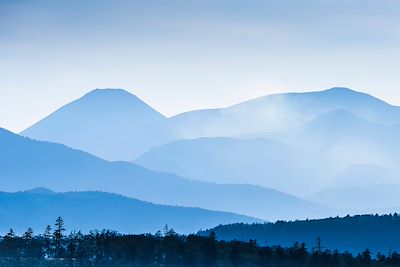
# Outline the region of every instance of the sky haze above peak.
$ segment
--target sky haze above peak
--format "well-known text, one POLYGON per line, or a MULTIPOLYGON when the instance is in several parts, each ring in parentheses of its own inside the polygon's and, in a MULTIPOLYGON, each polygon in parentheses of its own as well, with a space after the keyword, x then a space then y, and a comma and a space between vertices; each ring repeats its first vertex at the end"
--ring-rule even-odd
POLYGON ((255 97, 272 93, 321 90, 336 86, 343 86, 374 95, 392 104, 400 105, 399 78, 398 72, 400 59, 400 2, 395 0, 359 0, 297 1, 293 0, 273 1, 251 0, 247 1, 229 0, 212 1, 154 0, 147 1, 109 0, 20 0, 0 0, 0 126, 17 132, 22 130, 65 104, 96 88, 123 88, 133 93, 162 113, 168 116, 194 109, 226 106, 255 97))

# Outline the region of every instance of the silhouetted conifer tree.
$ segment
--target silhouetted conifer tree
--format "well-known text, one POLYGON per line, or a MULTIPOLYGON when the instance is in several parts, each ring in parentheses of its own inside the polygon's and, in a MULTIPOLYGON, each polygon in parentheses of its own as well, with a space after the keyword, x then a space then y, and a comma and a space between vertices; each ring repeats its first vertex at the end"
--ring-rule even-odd
POLYGON ((52 240, 52 229, 50 225, 47 225, 43 234, 44 244, 44 253, 45 258, 48 258, 52 256, 51 242, 52 240))
POLYGON ((55 229, 53 233, 53 237, 55 246, 55 257, 61 257, 63 253, 63 245, 64 231, 66 230, 64 227, 64 222, 62 218, 60 217, 56 218, 55 229))

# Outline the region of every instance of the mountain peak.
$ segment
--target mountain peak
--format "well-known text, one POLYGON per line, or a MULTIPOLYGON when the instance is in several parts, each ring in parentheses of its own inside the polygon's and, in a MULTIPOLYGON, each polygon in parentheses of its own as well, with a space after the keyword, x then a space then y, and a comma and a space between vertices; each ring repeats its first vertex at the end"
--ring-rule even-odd
POLYGON ((133 96, 135 95, 131 93, 124 89, 118 88, 96 88, 85 95, 91 95, 108 94, 112 94, 133 95, 133 96))
POLYGON ((35 124, 23 131, 22 135, 35 139, 48 141, 63 144, 76 149, 82 150, 106 159, 113 160, 126 160, 131 158, 146 151, 150 145, 157 145, 167 134, 163 127, 163 121, 166 117, 141 100, 136 96, 123 89, 108 89, 96 89, 73 101, 65 105, 35 124), (154 129, 154 134, 149 134, 150 126, 154 129), (140 138, 140 142, 135 141, 140 138))
POLYGON ((158 119, 165 118, 164 116, 147 104, 134 94, 133 94, 128 91, 123 89, 106 88, 104 89, 94 89, 80 98, 63 107, 70 108, 86 112, 94 112, 96 117, 100 111, 100 113, 107 112, 105 113, 112 112, 114 113, 119 112, 119 117, 129 117, 133 120, 136 116, 136 120, 142 116, 150 116, 158 119))
POLYGON ((333 87, 328 89, 327 89, 322 92, 342 93, 360 93, 356 91, 346 87, 333 87))
POLYGON ((141 100, 135 95, 124 89, 114 88, 107 88, 101 89, 97 88, 89 92, 80 98, 81 99, 88 99, 97 100, 97 101, 102 99, 110 101, 111 100, 122 100, 137 101, 141 103, 145 103, 141 100))

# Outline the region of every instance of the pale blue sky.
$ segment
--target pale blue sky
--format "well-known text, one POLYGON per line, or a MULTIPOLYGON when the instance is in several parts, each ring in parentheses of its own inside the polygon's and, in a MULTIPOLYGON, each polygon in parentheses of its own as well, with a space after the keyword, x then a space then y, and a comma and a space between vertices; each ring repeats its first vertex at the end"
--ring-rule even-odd
POLYGON ((400 1, 396 0, 304 0, 263 1, 259 0, 204 0, 200 1, 180 0, 145 0, 141 1, 113 0, 0 0, 0 126, 15 131, 21 130, 68 102, 95 88, 115 87, 128 89, 167 116, 193 109, 224 106, 254 97, 277 92, 320 90, 335 86, 344 86, 375 95, 391 103, 400 105, 400 92, 398 86, 400 82, 400 1))

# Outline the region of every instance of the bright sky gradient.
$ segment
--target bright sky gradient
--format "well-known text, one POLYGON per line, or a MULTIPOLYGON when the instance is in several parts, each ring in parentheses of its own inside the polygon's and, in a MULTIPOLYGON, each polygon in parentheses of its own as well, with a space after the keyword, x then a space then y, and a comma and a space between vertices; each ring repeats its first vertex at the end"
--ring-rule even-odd
POLYGON ((18 132, 61 106, 95 88, 126 88, 167 116, 194 109, 225 106, 251 98, 275 92, 320 90, 335 86, 344 86, 375 95, 393 104, 400 105, 400 26, 400 0, 303 0, 244 0, 83 0, 0 0, 0 126, 18 132))

